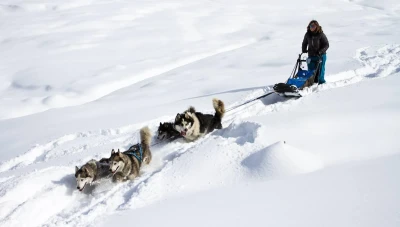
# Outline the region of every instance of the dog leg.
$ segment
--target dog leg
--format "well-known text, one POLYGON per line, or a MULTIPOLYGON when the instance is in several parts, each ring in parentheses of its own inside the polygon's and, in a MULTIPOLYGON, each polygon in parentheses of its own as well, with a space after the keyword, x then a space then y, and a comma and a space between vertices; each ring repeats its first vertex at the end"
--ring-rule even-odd
POLYGON ((143 162, 148 165, 151 161, 152 157, 151 152, 150 154, 150 150, 149 153, 145 158, 144 156, 143 162))
POLYGON ((118 172, 114 174, 112 180, 114 183, 119 183, 124 181, 124 177, 125 178, 121 172, 118 172))
POLYGON ((134 180, 137 176, 137 174, 132 174, 128 176, 127 179, 128 180, 134 180))

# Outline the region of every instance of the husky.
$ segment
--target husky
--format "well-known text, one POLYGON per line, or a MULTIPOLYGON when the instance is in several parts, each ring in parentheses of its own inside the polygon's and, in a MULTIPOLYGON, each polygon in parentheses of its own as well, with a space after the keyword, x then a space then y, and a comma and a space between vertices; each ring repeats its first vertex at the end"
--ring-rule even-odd
POLYGON ((178 113, 175 119, 174 127, 185 139, 189 141, 193 141, 202 136, 216 129, 221 129, 222 125, 221 121, 225 113, 224 103, 220 100, 213 98, 213 106, 215 110, 215 115, 208 114, 204 114, 200 112, 196 112, 195 108, 191 107, 182 114, 178 113))
POLYGON ((169 140, 173 140, 178 138, 181 137, 180 133, 174 128, 174 123, 170 122, 166 122, 162 123, 160 121, 160 126, 159 124, 157 139, 160 140, 168 139, 169 140))
POLYGON ((77 184, 77 188, 79 191, 83 191, 86 185, 89 184, 90 185, 96 181, 106 177, 110 176, 108 159, 104 158, 99 161, 97 161, 93 159, 89 161, 80 168, 79 169, 76 165, 75 170, 75 176, 77 184))
POLYGON ((142 163, 149 164, 152 158, 152 155, 150 150, 151 136, 150 129, 147 127, 143 127, 140 131, 140 138, 141 142, 130 147, 127 151, 121 152, 118 150, 116 153, 114 149, 111 152, 111 156, 109 159, 109 170, 113 175, 113 182, 120 182, 134 179, 139 175, 139 171, 142 163))

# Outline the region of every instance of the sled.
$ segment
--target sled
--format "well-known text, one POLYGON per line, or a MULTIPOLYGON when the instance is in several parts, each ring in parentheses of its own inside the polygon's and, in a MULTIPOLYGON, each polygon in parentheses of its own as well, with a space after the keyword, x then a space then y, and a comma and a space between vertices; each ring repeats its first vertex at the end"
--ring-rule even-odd
POLYGON ((316 70, 305 70, 303 64, 307 62, 307 60, 301 58, 303 54, 299 54, 299 55, 292 73, 286 82, 287 83, 281 83, 275 84, 273 88, 276 93, 281 96, 288 97, 302 97, 299 91, 304 89, 304 88, 312 86, 314 83, 318 83, 318 78, 320 71, 320 67, 322 60, 321 56, 317 62, 316 70))

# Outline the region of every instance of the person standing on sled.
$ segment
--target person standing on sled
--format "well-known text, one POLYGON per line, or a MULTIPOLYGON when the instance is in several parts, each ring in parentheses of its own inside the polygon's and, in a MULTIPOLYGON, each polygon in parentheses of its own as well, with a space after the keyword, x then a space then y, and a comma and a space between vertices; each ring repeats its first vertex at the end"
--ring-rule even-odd
POLYGON ((312 20, 307 27, 307 31, 304 37, 302 44, 302 53, 308 53, 307 65, 309 70, 315 70, 320 56, 322 58, 320 74, 318 78, 318 84, 323 84, 326 82, 324 78, 325 71, 326 53, 327 49, 329 48, 329 44, 328 40, 326 36, 323 32, 322 28, 316 20, 312 20), (307 48, 308 45, 308 50, 307 48))

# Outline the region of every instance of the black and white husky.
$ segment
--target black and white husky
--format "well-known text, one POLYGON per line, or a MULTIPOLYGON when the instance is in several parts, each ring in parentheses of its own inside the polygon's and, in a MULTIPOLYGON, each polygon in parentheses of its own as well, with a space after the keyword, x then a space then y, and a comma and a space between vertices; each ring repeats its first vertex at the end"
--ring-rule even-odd
POLYGON ((109 171, 109 162, 107 158, 104 158, 99 161, 97 161, 93 159, 89 161, 80 168, 79 169, 76 165, 75 170, 75 176, 77 184, 77 189, 82 192, 86 185, 90 185, 94 182, 103 178, 105 178, 111 176, 110 172, 109 171))
POLYGON ((215 110, 215 115, 209 114, 204 114, 200 112, 196 112, 194 107, 191 107, 182 114, 178 113, 175 119, 174 127, 185 139, 189 141, 193 141, 202 136, 208 133, 213 131, 215 129, 222 129, 222 124, 221 122, 224 115, 225 111, 224 103, 220 100, 216 99, 213 99, 213 106, 215 110))
POLYGON ((161 121, 159 127, 157 131, 158 132, 157 139, 160 140, 168 140, 172 141, 173 140, 181 137, 180 132, 177 131, 174 127, 174 123, 172 122, 167 122, 161 123, 161 121))

